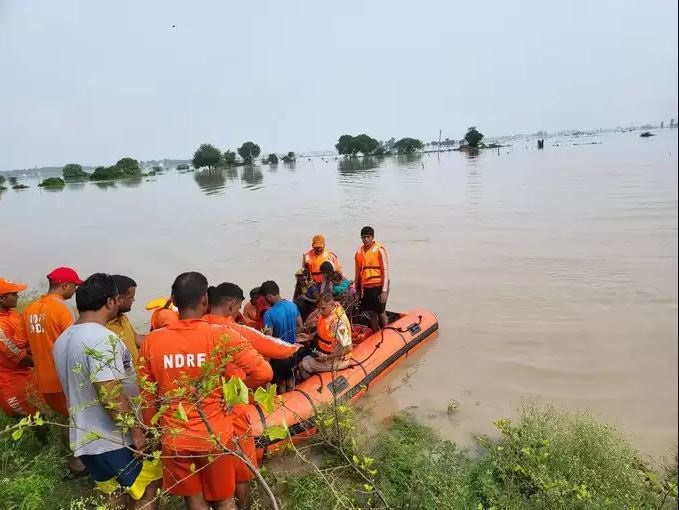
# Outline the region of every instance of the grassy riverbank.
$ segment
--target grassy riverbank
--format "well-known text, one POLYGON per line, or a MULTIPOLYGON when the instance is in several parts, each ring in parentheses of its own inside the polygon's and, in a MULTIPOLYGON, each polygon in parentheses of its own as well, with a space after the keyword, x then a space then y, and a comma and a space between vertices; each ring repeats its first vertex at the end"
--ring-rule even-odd
MULTIPOLYGON (((276 462, 264 471, 283 509, 310 510, 338 508, 457 509, 643 509, 677 508, 677 481, 676 456, 671 467, 655 468, 652 461, 638 452, 613 428, 586 414, 568 414, 550 407, 529 406, 522 410, 516 422, 497 420, 498 436, 494 438, 478 438, 480 450, 473 455, 442 439, 431 429, 405 415, 395 416, 380 434, 361 443, 350 416, 341 418, 342 437, 339 441, 325 434, 310 444, 287 454, 297 457, 284 465, 298 464, 301 469, 283 472, 275 468, 276 462)), ((7 433, 0 435, 0 508, 30 510, 98 508, 102 501, 86 480, 63 480, 67 465, 56 432, 52 430, 46 448, 28 431, 16 442, 7 433)), ((173 498, 164 500, 164 508, 182 508, 181 502, 173 498)), ((254 509, 268 508, 263 500, 256 500, 254 509)), ((2 416, 0 424, 3 428, 12 421, 2 416)))

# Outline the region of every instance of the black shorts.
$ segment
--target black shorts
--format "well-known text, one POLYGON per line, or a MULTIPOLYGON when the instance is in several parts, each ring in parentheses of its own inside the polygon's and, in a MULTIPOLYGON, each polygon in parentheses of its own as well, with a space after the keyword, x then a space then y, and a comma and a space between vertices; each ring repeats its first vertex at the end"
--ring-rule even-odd
POLYGON ((384 313, 386 305, 380 302, 380 297, 382 290, 382 286, 378 287, 373 287, 363 288, 363 294, 360 303, 360 312, 366 312, 370 311, 379 314, 384 313))
POLYGON ((293 377, 293 370, 296 364, 296 355, 286 359, 272 359, 269 361, 273 371, 274 377, 274 382, 281 381, 288 379, 293 377))

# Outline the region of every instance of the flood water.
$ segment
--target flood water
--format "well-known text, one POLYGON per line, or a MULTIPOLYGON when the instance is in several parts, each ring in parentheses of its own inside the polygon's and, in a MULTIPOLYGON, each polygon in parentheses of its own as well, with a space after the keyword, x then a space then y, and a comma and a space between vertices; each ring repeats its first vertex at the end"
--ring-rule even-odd
POLYGON ((213 282, 237 281, 246 291, 267 279, 276 279, 289 297, 295 272, 313 234, 322 232, 351 274, 361 226, 369 223, 389 250, 392 269, 391 310, 426 307, 438 313, 441 335, 394 371, 360 403, 374 424, 397 410, 409 409, 448 437, 469 445, 473 433, 492 432, 492 419, 511 415, 521 398, 538 396, 573 409, 588 409, 621 426, 641 450, 656 457, 669 454, 677 440, 677 132, 667 130, 648 140, 631 133, 546 142, 544 151, 535 151, 533 142, 483 152, 475 158, 459 152, 377 160, 299 159, 295 165, 180 174, 174 171, 137 182, 68 185, 63 191, 39 190, 31 180, 29 191, 5 191, 0 197, 0 223, 5 249, 0 251, 1 275, 42 287, 44 275, 57 265, 71 265, 84 275, 97 271, 117 272, 133 276, 140 286, 133 321, 141 326, 148 318, 142 305, 150 298, 168 294, 173 277, 186 270, 200 270, 213 282), (447 407, 454 398, 460 409, 449 417, 447 407))

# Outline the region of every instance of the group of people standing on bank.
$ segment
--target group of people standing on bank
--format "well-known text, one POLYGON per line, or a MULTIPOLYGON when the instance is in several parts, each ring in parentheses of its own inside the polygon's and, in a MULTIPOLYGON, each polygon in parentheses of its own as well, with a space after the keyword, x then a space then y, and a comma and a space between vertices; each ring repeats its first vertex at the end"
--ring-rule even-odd
POLYGON ((186 499, 187 508, 249 508, 249 483, 257 462, 254 443, 242 407, 225 408, 220 386, 204 388, 197 402, 187 390, 204 377, 206 369, 217 369, 219 378, 239 377, 251 391, 275 381, 283 391, 293 388, 296 374, 302 378, 317 372, 341 370, 349 364, 352 348, 352 326, 338 296, 355 295, 359 301, 358 310, 375 317, 375 323, 387 325, 385 307, 389 290, 389 268, 386 248, 375 241, 372 227, 361 229, 362 244, 355 256, 355 279, 353 283, 344 278, 338 257, 326 247, 323 236, 314 236, 311 249, 306 253, 296 280, 308 303, 312 298, 313 308, 303 317, 295 303, 282 298, 277 283, 268 280, 251 292, 243 312, 244 291, 230 281, 211 286, 202 274, 194 272, 181 273, 172 284, 171 297, 152 306, 151 331, 144 336, 136 331, 127 316, 135 300, 137 283, 129 276, 95 273, 83 281, 72 268, 60 267, 48 274, 49 292, 26 306, 22 314, 17 312, 18 296, 27 286, 0 278, 0 407, 8 416, 28 416, 47 409, 63 417, 73 455, 68 463, 73 472, 88 473, 100 491, 119 496, 127 508, 157 508, 156 492, 160 487, 186 499), (149 452, 160 447, 160 461, 149 458, 149 452), (77 316, 66 302, 75 295, 77 316), (120 422, 127 415, 137 415, 138 421, 120 422))

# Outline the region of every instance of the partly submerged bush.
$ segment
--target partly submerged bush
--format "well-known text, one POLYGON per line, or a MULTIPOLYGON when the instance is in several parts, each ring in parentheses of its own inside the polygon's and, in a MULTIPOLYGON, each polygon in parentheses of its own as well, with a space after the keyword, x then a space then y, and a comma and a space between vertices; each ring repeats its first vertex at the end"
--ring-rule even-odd
POLYGON ((64 180, 69 181, 80 181, 89 179, 89 174, 83 170, 82 166, 78 164, 70 163, 65 165, 62 171, 63 176, 64 180))
POLYGON ((97 167, 90 176, 90 180, 95 181, 100 181, 118 179, 124 177, 124 172, 115 165, 108 167, 97 167))
POLYGON ((59 177, 50 177, 45 179, 38 185, 39 187, 54 188, 60 188, 65 186, 65 183, 63 179, 59 177))

